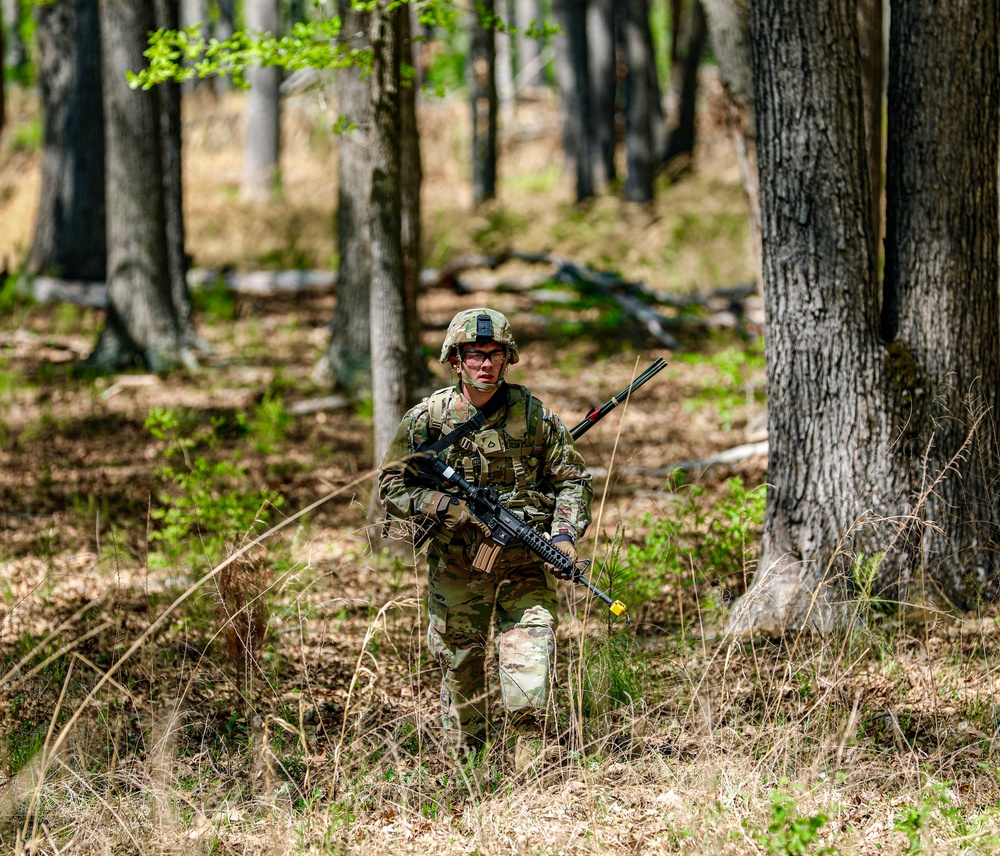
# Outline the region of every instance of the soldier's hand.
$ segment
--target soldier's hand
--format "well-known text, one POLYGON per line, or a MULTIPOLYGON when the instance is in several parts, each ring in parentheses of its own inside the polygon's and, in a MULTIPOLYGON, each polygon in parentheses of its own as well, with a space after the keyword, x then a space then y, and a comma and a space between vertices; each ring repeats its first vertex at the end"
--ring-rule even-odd
MULTIPOLYGON (((571 562, 575 564, 577 557, 577 551, 574 542, 568 538, 560 538, 560 536, 556 536, 559 540, 553 539, 553 545, 570 558, 571 562)), ((562 579, 569 580, 573 580, 575 576, 575 569, 572 564, 568 570, 564 571, 557 568, 553 565, 546 563, 545 566, 546 570, 562 579)))
POLYGON ((457 497, 444 495, 438 505, 436 512, 437 519, 447 528, 454 530, 467 523, 471 523, 487 535, 490 534, 488 527, 476 518, 472 513, 467 502, 457 497))

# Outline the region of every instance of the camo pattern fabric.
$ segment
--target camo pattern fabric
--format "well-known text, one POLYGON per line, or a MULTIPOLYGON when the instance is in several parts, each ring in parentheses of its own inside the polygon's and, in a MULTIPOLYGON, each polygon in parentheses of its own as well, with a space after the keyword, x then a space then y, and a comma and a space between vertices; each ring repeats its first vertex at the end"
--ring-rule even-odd
MULTIPOLYGON (((518 542, 504 549, 488 573, 473 570, 473 560, 485 536, 470 522, 451 531, 437 526, 429 544, 429 643, 444 672, 441 691, 443 725, 452 739, 480 737, 487 725, 486 654, 491 635, 496 643, 501 702, 508 715, 527 708, 545 710, 553 671, 557 584, 534 555, 518 542)), ((520 386, 507 385, 495 394, 508 394, 508 402, 479 429, 438 454, 475 486, 493 485, 503 504, 539 531, 553 534, 565 528, 578 540, 591 520, 591 478, 561 419, 520 386)), ((405 521, 432 518, 444 493, 405 472, 405 459, 424 444, 448 433, 477 413, 457 385, 434 393, 406 414, 382 462, 379 475, 379 495, 389 516, 405 521)))
POLYGON ((440 355, 440 362, 444 363, 460 343, 476 342, 479 337, 478 328, 478 317, 485 315, 490 319, 492 326, 491 340, 506 347, 508 362, 512 364, 519 361, 519 353, 508 321, 502 313, 484 307, 457 313, 452 320, 447 330, 440 355))
POLYGON ((446 547, 442 552, 430 551, 428 647, 442 668, 441 713, 445 735, 453 745, 476 745, 484 740, 490 719, 490 699, 495 697, 495 684, 499 683, 500 716, 529 711, 545 714, 554 673, 557 602, 556 581, 522 551, 502 555, 489 574, 479 574, 470 568, 462 550, 446 547), (487 665, 489 645, 495 645, 497 680, 490 681, 487 665))

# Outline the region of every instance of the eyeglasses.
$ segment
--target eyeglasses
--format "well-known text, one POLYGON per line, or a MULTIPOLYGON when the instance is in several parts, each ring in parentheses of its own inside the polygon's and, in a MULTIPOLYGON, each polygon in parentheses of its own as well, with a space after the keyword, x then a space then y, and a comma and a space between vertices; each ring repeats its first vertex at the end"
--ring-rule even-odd
POLYGON ((470 349, 461 353, 460 357, 462 361, 473 367, 477 367, 488 361, 493 365, 504 360, 506 356, 506 351, 502 349, 487 352, 479 350, 470 349))

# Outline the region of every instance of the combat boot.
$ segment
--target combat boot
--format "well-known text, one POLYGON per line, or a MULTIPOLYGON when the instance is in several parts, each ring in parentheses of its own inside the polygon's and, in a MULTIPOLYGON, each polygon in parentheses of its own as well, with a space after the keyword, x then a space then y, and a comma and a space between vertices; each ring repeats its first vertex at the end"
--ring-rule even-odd
POLYGON ((514 738, 513 747, 513 765, 516 773, 522 773, 533 768, 538 768, 546 753, 546 732, 542 723, 533 715, 521 716, 511 724, 514 738))

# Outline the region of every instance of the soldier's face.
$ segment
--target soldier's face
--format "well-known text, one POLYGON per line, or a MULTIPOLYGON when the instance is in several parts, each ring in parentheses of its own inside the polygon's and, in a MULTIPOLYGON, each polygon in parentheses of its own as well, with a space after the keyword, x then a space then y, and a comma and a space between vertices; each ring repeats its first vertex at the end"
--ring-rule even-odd
MULTIPOLYGON (((461 361, 465 368, 467 376, 474 381, 484 383, 496 383, 502 373, 506 359, 506 351, 502 346, 491 340, 478 340, 473 344, 465 344, 461 346, 461 361)), ((452 363, 456 370, 460 369, 457 359, 453 359, 452 363)))

